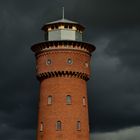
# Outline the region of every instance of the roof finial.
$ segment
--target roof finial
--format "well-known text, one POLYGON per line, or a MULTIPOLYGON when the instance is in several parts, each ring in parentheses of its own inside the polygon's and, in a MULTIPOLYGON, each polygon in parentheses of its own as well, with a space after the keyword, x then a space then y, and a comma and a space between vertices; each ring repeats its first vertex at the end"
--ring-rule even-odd
POLYGON ((62 19, 64 19, 64 14, 65 10, 64 12, 64 7, 62 7, 62 19))

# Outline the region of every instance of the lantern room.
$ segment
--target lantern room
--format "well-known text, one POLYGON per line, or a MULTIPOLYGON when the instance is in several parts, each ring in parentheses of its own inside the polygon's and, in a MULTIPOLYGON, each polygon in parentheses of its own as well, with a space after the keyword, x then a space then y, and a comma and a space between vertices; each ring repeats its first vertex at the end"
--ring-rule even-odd
POLYGON ((60 19, 62 20, 53 21, 55 22, 46 23, 42 28, 43 31, 44 29, 45 33, 45 39, 46 41, 61 40, 69 40, 78 41, 82 41, 83 31, 84 31, 84 27, 76 22, 71 21, 66 19, 60 19))

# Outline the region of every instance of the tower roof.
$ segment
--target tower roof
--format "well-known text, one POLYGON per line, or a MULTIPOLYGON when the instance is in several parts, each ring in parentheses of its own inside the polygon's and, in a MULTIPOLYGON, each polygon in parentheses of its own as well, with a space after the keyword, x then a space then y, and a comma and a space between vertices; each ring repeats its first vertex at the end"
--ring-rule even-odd
POLYGON ((48 28, 53 26, 62 25, 70 25, 78 27, 82 32, 85 28, 83 27, 85 26, 83 26, 77 22, 73 21, 63 18, 62 19, 51 22, 45 23, 45 24, 42 28, 42 30, 47 31, 48 28))
POLYGON ((51 22, 44 24, 47 25, 58 23, 66 23, 77 24, 79 23, 66 19, 62 18, 62 19, 54 21, 55 22, 51 22))

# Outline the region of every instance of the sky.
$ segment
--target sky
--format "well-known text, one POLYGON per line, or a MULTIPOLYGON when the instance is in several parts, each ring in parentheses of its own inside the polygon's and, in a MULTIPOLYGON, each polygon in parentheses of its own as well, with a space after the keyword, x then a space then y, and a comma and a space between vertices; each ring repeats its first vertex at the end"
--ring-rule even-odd
POLYGON ((84 41, 89 42, 96 46, 96 51, 93 53, 91 61, 91 77, 88 83, 89 113, 91 140, 139 140, 140 138, 140 56, 140 7, 139 9, 140 1, 138 0, 68 0, 42 0, 38 1, 32 0, 28 1, 24 0, 14 0, 10 1, 6 0, 0 0, 0 62, 1 66, 0 71, 0 139, 5 140, 34 140, 36 135, 37 119, 37 105, 39 93, 39 83, 35 76, 35 60, 34 53, 29 49, 32 45, 38 42, 44 41, 44 36, 43 31, 40 30, 45 23, 61 19, 62 15, 62 6, 65 6, 65 18, 78 22, 86 27, 84 34, 84 41))

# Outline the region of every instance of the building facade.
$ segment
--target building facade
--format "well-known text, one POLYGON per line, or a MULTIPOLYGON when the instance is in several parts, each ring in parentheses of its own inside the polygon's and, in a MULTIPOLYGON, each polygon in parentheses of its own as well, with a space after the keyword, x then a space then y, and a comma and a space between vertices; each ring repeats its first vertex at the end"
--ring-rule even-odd
POLYGON ((88 43, 82 41, 84 27, 78 23, 63 18, 63 19, 45 24, 42 28, 43 32, 44 30, 45 41, 34 45, 31 48, 35 54, 36 60, 36 75, 40 83, 40 97, 39 102, 38 121, 37 136, 37 140, 89 140, 89 130, 88 109, 87 88, 86 83, 90 76, 90 65, 91 53, 95 50, 94 46, 88 43))

